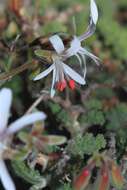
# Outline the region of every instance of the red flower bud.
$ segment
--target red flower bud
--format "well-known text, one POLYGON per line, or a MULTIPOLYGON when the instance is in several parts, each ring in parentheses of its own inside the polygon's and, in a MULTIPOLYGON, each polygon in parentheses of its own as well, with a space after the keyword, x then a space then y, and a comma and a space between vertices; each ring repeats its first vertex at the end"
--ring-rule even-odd
POLYGON ((62 92, 66 87, 67 86, 66 81, 61 81, 63 82, 57 82, 56 85, 56 89, 62 92))
POLYGON ((108 190, 109 188, 109 181, 110 183, 109 178, 109 174, 108 167, 105 165, 103 165, 99 174, 98 175, 97 180, 95 182, 94 188, 92 189, 97 190, 108 190))
POLYGON ((87 167, 85 167, 82 171, 76 178, 74 181, 73 186, 75 190, 84 190, 85 188, 88 184, 91 176, 91 172, 89 168, 87 167))
POLYGON ((69 85, 70 89, 74 90, 75 88, 75 81, 71 79, 70 81, 69 79, 69 85))
POLYGON ((102 177, 101 175, 100 181, 99 190, 108 190, 109 186, 109 176, 108 171, 104 171, 102 174, 102 177))

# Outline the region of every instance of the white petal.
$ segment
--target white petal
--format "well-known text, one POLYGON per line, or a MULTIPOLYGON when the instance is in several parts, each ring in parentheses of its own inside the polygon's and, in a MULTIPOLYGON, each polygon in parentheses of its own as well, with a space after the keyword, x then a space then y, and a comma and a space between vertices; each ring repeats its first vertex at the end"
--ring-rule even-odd
POLYGON ((85 79, 87 71, 86 62, 86 60, 85 55, 81 54, 82 59, 84 64, 83 73, 84 71, 83 75, 84 73, 84 79, 85 79))
POLYGON ((57 35, 54 35, 50 37, 49 40, 54 48, 58 54, 62 53, 64 50, 65 49, 64 46, 62 39, 57 35))
POLYGON ((82 34, 82 35, 78 37, 79 41, 81 42, 86 39, 90 37, 95 32, 96 26, 98 19, 98 10, 96 4, 94 0, 91 0, 90 5, 90 15, 91 13, 90 18, 90 22, 88 27, 87 28, 86 32, 82 34))
POLYGON ((6 190, 16 190, 15 186, 12 179, 11 178, 9 174, 5 164, 3 160, 0 160, 0 179, 5 189, 6 190))
POLYGON ((90 22, 88 27, 85 33, 78 37, 78 38, 80 41, 80 42, 88 38, 92 35, 94 34, 92 33, 94 33, 96 28, 96 24, 98 20, 98 10, 96 4, 94 0, 91 0, 90 7, 90 15, 91 13, 90 18, 90 22))
POLYGON ((84 80, 86 76, 87 68, 86 68, 86 59, 85 59, 85 55, 82 54, 79 54, 79 55, 77 54, 75 55, 77 58, 80 64, 81 68, 83 71, 84 80), (82 60, 81 59, 80 56, 82 57, 82 60), (80 55, 80 56, 79 55, 80 55))
POLYGON ((96 27, 92 20, 90 20, 90 23, 85 33, 78 37, 78 38, 80 41, 81 42, 86 39, 93 35, 95 31, 96 27))
POLYGON ((7 130, 7 134, 12 134, 18 131, 28 125, 35 123, 35 122, 44 120, 46 117, 46 115, 42 112, 37 112, 35 113, 30 114, 26 115, 25 115, 17 120, 11 124, 10 125, 7 130))
POLYGON ((47 76, 54 68, 54 64, 53 63, 50 67, 38 75, 34 78, 34 81, 39 80, 47 76))
POLYGON ((54 87, 56 80, 56 68, 54 68, 53 73, 52 83, 51 90, 51 98, 53 98, 55 94, 55 90, 54 87))
POLYGON ((8 120, 9 116, 10 108, 12 100, 12 93, 10 89, 4 88, 0 91, 0 133, 3 132, 7 125, 8 120))
POLYGON ((76 72, 67 65, 63 63, 63 66, 65 73, 69 75, 73 80, 82 85, 85 85, 86 83, 83 77, 82 77, 76 72))
POLYGON ((82 48, 80 52, 80 53, 88 56, 95 61, 96 64, 99 65, 100 59, 91 53, 89 52, 84 48, 82 48))
POLYGON ((81 67, 82 67, 82 61, 79 55, 77 54, 75 54, 75 55, 78 60, 81 67))
POLYGON ((91 0, 90 6, 91 16, 94 23, 96 26, 96 24, 98 20, 98 10, 96 4, 94 0, 91 0))

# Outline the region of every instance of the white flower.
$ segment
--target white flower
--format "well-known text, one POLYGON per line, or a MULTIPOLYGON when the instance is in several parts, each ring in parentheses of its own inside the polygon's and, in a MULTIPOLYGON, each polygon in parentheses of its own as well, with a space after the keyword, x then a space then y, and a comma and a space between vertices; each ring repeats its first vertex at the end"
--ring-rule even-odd
POLYGON ((42 112, 30 113, 32 114, 25 115, 20 118, 16 121, 11 124, 7 127, 8 120, 10 112, 10 108, 12 100, 12 93, 10 89, 5 88, 0 91, 0 179, 5 189, 6 190, 16 190, 15 186, 9 174, 3 159, 3 155, 4 151, 8 148, 8 144, 10 139, 9 136, 15 133, 19 130, 28 125, 32 124, 37 121, 41 121, 45 119, 46 117, 46 115, 42 112))
POLYGON ((52 56, 53 64, 47 69, 35 77, 34 80, 39 80, 45 77, 51 72, 53 71, 53 75, 51 91, 51 97, 53 97, 55 93, 55 86, 59 91, 63 91, 66 87, 68 82, 70 88, 73 89, 75 88, 75 82, 76 82, 82 85, 85 85, 85 81, 83 77, 81 76, 71 68, 63 62, 63 55, 65 48, 62 40, 58 35, 54 35, 49 39, 56 52, 52 56))
POLYGON ((86 50, 86 49, 82 47, 81 42, 88 38, 89 37, 93 34, 96 28, 96 24, 98 20, 98 10, 96 4, 94 0, 91 0, 90 3, 90 23, 88 27, 86 32, 82 35, 78 37, 76 36, 74 36, 72 42, 71 40, 70 48, 67 49, 64 54, 65 58, 66 59, 72 56, 76 56, 79 61, 80 65, 84 67, 84 77, 85 79, 86 71, 86 56, 90 57, 91 58, 95 61, 96 64, 99 64, 99 58, 94 55, 86 50))
POLYGON ((75 82, 80 83, 78 84, 84 85, 86 84, 85 80, 86 72, 86 59, 85 55, 91 58, 98 64, 99 59, 94 55, 86 50, 86 49, 82 47, 81 42, 92 35, 95 31, 96 25, 98 18, 98 12, 96 4, 94 0, 91 0, 90 5, 90 14, 91 18, 90 19, 90 23, 86 32, 82 35, 78 37, 74 36, 70 44, 70 48, 65 48, 62 38, 57 34, 50 37, 49 40, 51 44, 55 51, 55 52, 52 56, 53 63, 49 68, 38 75, 34 78, 35 81, 41 79, 45 77, 51 72, 53 71, 53 75, 51 91, 51 97, 53 97, 55 93, 55 88, 61 91, 63 91, 66 86, 67 86, 67 81, 70 88, 73 89, 75 88, 75 82), (82 67, 84 72, 84 76, 83 77, 80 75, 67 65, 63 62, 72 56, 76 56, 79 62, 82 67))

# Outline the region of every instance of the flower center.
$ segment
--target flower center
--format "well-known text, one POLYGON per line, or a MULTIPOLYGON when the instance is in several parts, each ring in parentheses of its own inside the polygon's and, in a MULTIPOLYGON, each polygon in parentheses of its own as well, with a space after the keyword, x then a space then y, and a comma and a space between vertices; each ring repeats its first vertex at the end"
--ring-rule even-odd
POLYGON ((77 37, 75 36, 71 43, 71 48, 74 54, 78 53, 81 46, 81 43, 77 37))
POLYGON ((71 41, 70 48, 66 50, 64 56, 67 58, 75 55, 80 51, 81 47, 81 43, 79 39, 77 38, 79 37, 74 36, 73 40, 71 41))

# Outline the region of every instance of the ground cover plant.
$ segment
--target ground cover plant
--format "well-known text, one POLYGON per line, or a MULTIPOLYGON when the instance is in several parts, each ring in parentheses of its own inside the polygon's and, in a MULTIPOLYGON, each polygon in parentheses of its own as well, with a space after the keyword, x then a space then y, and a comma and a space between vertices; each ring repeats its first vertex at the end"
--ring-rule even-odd
POLYGON ((63 0, 65 1, 57 0, 10 0, 4 1, 0 0, 0 190, 42 190, 127 190, 127 82, 127 4, 127 0, 63 0))

